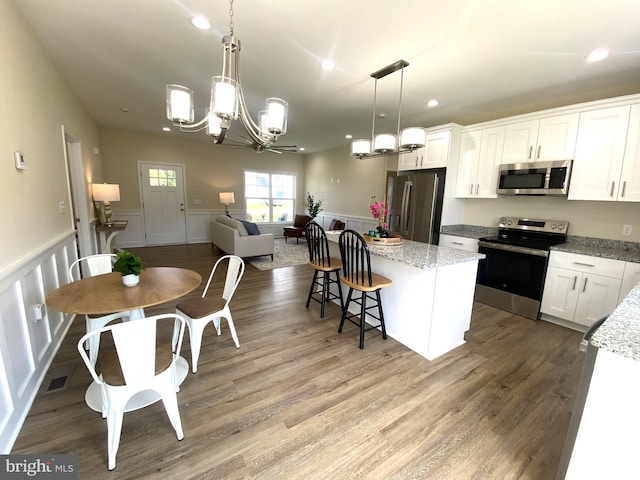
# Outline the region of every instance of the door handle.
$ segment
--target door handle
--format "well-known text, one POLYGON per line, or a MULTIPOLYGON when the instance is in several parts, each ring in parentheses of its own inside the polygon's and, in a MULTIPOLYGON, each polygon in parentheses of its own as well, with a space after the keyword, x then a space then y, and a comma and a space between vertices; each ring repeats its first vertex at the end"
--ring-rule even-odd
POLYGON ((476 184, 476 188, 475 195, 478 195, 479 193, 479 184, 476 184))
POLYGON ((611 189, 610 194, 611 197, 613 197, 614 189, 615 185, 615 181, 612 181, 611 189))
POLYGON ((587 283, 588 277, 585 277, 583 286, 582 290, 583 294, 586 290, 587 283))
POLYGON ((528 158, 530 161, 532 157, 533 146, 530 146, 528 158))
POLYGON ((473 195, 473 184, 470 184, 470 190, 469 194, 472 195, 473 195))
POLYGON ((623 198, 625 194, 626 186, 626 181, 623 181, 622 187, 621 198, 623 198))
POLYGON ((541 147, 541 145, 539 145, 537 150, 537 154, 536 158, 539 159, 540 159, 541 147))
POLYGON ((577 276, 574 276, 572 288, 571 290, 573 291, 576 288, 577 276))

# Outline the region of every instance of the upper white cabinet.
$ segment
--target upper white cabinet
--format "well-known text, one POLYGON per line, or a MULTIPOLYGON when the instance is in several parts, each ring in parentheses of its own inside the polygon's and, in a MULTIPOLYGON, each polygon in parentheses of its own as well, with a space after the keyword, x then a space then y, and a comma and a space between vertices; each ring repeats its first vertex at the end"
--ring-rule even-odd
POLYGON ((505 126, 500 126, 479 130, 465 132, 462 137, 460 160, 458 167, 458 172, 456 190, 456 197, 463 198, 497 198, 496 190, 498 177, 498 168, 501 159, 505 134, 505 126))
POLYGON ((560 115, 506 125, 504 147, 501 163, 505 164, 572 159, 574 157, 579 119, 579 113, 560 115))
MULTIPOLYGON (((625 189, 621 188, 620 182, 625 156, 625 146, 627 139, 631 105, 621 106, 583 112, 580 115, 580 123, 568 198, 572 200, 590 200, 615 201, 635 190, 637 195, 639 181, 637 177, 639 172, 637 151, 638 143, 636 130, 636 145, 635 158, 629 156, 629 161, 634 164, 630 169, 635 176, 625 184, 625 189)), ((635 115, 638 115, 637 108, 634 108, 635 115)), ((627 197, 628 201, 633 193, 627 197)))
POLYGON ((631 106, 630 116, 623 165, 619 183, 620 189, 617 197, 619 201, 640 202, 640 104, 636 104, 631 106))
POLYGON ((448 163, 451 134, 450 130, 427 133, 425 146, 410 152, 399 154, 398 165, 398 170, 430 169, 431 168, 442 168, 446 167, 448 163))

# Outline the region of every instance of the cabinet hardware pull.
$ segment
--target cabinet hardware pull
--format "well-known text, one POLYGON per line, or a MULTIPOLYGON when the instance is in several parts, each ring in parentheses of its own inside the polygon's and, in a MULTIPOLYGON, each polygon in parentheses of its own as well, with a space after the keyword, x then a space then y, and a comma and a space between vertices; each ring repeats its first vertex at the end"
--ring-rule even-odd
POLYGON ((626 181, 623 181, 622 187, 621 198, 623 198, 625 194, 626 185, 626 181))
POLYGON ((530 160, 532 157, 533 146, 530 146, 528 158, 530 160))
POLYGON ((478 195, 479 193, 479 184, 476 184, 476 190, 475 194, 478 195))
POLYGON ((573 283, 571 291, 575 290, 577 280, 577 276, 574 276, 573 283))
POLYGON ((612 184, 610 194, 611 197, 613 197, 614 189, 615 185, 615 181, 613 181, 612 184))
POLYGON ((452 241, 452 244, 457 245, 463 246, 462 245, 464 244, 461 242, 452 241))
POLYGON ((541 145, 539 145, 537 151, 537 157, 535 158, 540 159, 541 147, 541 145))
POLYGON ((590 264, 581 262, 572 262, 576 265, 579 265, 588 267, 592 267, 596 266, 594 264, 590 264))
POLYGON ((473 184, 470 184, 470 190, 469 194, 472 195, 473 195, 473 184))
POLYGON ((588 278, 586 277, 585 276, 583 287, 582 292, 585 292, 586 290, 587 282, 588 278))

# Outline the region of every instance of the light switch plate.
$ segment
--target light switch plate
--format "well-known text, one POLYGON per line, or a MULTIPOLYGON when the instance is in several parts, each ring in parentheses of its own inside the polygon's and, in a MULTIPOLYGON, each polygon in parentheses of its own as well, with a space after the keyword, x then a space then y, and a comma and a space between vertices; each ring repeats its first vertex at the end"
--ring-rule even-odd
POLYGON ((16 151, 14 153, 15 168, 21 170, 25 170, 26 168, 26 161, 22 152, 16 151))

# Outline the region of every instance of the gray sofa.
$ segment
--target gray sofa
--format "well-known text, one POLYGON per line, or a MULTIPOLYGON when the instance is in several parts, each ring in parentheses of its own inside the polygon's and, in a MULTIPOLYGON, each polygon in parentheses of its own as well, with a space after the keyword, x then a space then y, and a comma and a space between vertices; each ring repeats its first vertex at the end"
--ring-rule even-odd
POLYGON ((211 219, 211 240, 213 244, 226 253, 236 255, 240 257, 250 257, 255 256, 270 255, 273 261, 274 247, 274 238, 273 234, 264 234, 250 235, 242 222, 224 215, 217 215, 211 219))

